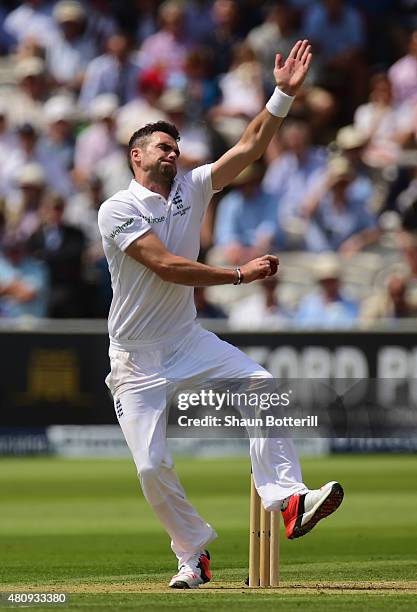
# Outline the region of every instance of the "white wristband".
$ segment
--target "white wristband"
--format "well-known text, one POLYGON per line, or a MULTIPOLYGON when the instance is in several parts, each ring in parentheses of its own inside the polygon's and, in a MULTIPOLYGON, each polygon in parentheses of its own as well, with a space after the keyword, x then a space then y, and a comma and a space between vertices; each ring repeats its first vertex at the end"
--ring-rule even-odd
POLYGON ((285 93, 276 87, 270 99, 266 104, 266 109, 273 115, 277 117, 286 117, 295 98, 295 96, 290 96, 285 93))

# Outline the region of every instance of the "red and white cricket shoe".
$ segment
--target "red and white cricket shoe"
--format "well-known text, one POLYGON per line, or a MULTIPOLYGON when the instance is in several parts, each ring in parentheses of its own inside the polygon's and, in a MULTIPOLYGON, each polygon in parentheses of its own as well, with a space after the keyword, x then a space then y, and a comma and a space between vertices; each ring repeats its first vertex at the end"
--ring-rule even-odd
POLYGON ((188 562, 181 565, 177 574, 173 576, 169 584, 170 588, 183 589, 187 589, 198 588, 201 584, 205 584, 211 580, 212 576, 210 569, 210 557, 209 553, 206 549, 204 552, 195 554, 188 562))
POLYGON ((294 539, 302 536, 308 533, 317 523, 317 522, 333 513, 340 505, 343 499, 344 493, 342 486, 336 480, 323 485, 319 490, 312 490, 302 494, 294 494, 283 502, 281 510, 285 525, 287 538, 294 539))

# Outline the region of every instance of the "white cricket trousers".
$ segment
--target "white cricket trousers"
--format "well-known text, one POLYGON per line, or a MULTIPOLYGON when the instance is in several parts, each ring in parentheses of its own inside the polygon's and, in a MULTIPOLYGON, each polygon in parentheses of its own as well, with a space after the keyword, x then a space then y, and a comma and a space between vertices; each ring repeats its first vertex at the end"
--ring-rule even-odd
MULTIPOLYGON (((113 396, 116 413, 126 440, 134 459, 144 495, 171 538, 171 547, 180 565, 218 536, 213 528, 202 519, 186 498, 185 493, 173 469, 173 461, 167 447, 166 431, 167 415, 167 381, 189 381, 195 390, 199 383, 211 378, 235 379, 244 378, 272 378, 268 372, 235 347, 221 340, 214 334, 194 322, 187 333, 163 343, 143 344, 136 350, 120 350, 110 347, 111 372, 105 380, 113 396)), ((308 491, 302 481, 300 465, 291 439, 251 438, 250 443, 250 454, 255 484, 266 510, 279 510, 281 501, 294 493, 308 491)))

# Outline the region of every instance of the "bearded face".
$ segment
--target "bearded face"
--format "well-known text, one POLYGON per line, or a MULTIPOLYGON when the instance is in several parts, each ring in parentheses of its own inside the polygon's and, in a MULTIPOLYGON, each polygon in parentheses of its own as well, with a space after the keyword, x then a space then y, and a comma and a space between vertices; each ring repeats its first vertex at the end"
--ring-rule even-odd
POLYGON ((177 142, 173 137, 163 132, 153 132, 145 141, 142 146, 137 148, 137 155, 133 154, 133 161, 137 163, 143 171, 147 173, 152 180, 164 182, 172 182, 177 172, 177 161, 180 154, 177 142))

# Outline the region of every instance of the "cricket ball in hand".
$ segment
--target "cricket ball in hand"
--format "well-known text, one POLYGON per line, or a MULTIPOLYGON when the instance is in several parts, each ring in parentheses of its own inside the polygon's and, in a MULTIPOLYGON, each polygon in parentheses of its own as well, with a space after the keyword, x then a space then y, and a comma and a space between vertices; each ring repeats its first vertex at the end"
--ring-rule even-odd
POLYGON ((274 261, 270 261, 270 266, 271 270, 270 274, 271 276, 276 274, 278 269, 278 263, 274 261))

